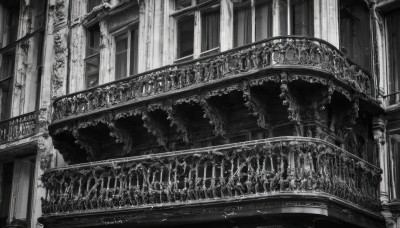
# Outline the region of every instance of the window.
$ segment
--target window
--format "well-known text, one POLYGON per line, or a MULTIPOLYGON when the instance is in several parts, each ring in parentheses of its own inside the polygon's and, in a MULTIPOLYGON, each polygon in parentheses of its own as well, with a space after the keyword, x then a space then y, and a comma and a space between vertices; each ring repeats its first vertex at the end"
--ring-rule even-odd
POLYGON ((118 79, 137 74, 138 46, 138 29, 134 29, 119 35, 115 37, 115 44, 116 48, 115 53, 115 79, 118 79))
POLYGON ((294 35, 313 36, 314 32, 314 24, 313 1, 311 0, 278 0, 279 16, 280 35, 294 35))
POLYGON ((389 74, 388 83, 388 91, 389 95, 388 99, 389 105, 395 104, 400 102, 400 67, 398 63, 400 56, 400 22, 399 24, 400 16, 400 11, 396 11, 386 16, 387 31, 388 49, 388 62, 389 66, 388 70, 389 74))
POLYGON ((391 192, 391 196, 392 200, 400 200, 400 132, 396 133, 393 133, 389 135, 390 161, 389 163, 393 166, 390 170, 391 172, 390 176, 392 177, 391 180, 391 185, 392 187, 391 192))
POLYGON ((201 51, 204 52, 210 50, 212 50, 219 47, 219 42, 220 28, 219 24, 220 20, 220 14, 218 9, 218 11, 214 10, 214 11, 202 13, 201 24, 201 36, 202 40, 201 47, 201 51))
POLYGON ((5 28, 6 36, 5 35, 6 40, 2 40, 5 41, 2 43, 7 44, 14 43, 17 39, 18 31, 18 25, 19 19, 18 21, 19 13, 19 1, 7 1, 6 3, 2 4, 4 7, 4 11, 3 18, 0 18, 0 22, 4 21, 3 27, 5 28))
POLYGON ((15 67, 14 62, 15 64, 15 50, 5 53, 2 54, 2 58, 0 80, 0 120, 4 120, 10 118, 11 107, 12 89, 15 67))
POLYGON ((87 35, 86 56, 87 56, 85 60, 85 74, 86 88, 90 88, 98 85, 99 81, 99 76, 100 54, 100 29, 98 25, 95 25, 87 30, 87 35))
POLYGON ((98 6, 102 4, 102 0, 87 0, 87 11, 88 13, 92 11, 96 6, 98 6))
POLYGON ((234 16, 233 20, 234 32, 234 47, 238 47, 244 45, 267 38, 272 37, 272 30, 273 0, 255 0, 251 1, 246 1, 242 3, 234 3, 234 16), (255 33, 252 32, 254 28, 255 33), (256 36, 253 38, 253 34, 256 36))
POLYGON ((194 18, 193 16, 189 16, 187 17, 182 19, 178 21, 178 27, 177 25, 178 33, 177 31, 178 37, 177 35, 178 51, 178 58, 182 58, 188 56, 192 56, 193 54, 194 33, 194 18))
POLYGON ((31 1, 32 7, 34 10, 34 30, 36 30, 44 26, 45 22, 45 15, 46 1, 42 0, 33 0, 35 1, 31 1))
POLYGON ((346 54, 352 60, 366 70, 370 70, 371 66, 371 62, 370 58, 371 54, 370 27, 370 17, 369 10, 364 0, 341 0, 340 3, 340 50, 346 54))
POLYGON ((176 11, 173 16, 176 18, 177 50, 176 57, 180 60, 192 59, 194 57, 202 56, 218 52, 220 43, 220 12, 219 5, 215 5, 215 1, 205 0, 175 0, 175 7, 176 11))
POLYGON ((1 169, 0 176, 0 201, 0 227, 6 227, 10 221, 9 215, 10 209, 12 190, 12 183, 13 177, 14 163, 10 162, 11 163, 6 163, 0 164, 1 169))

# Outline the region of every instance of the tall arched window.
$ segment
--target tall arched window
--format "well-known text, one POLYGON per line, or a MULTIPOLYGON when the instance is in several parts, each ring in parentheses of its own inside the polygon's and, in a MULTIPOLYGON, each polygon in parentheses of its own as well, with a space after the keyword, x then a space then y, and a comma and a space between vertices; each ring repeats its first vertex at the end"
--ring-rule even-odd
POLYGON ((349 58, 366 70, 370 70, 371 66, 371 51, 370 18, 369 8, 367 6, 364 0, 340 0, 340 50, 346 54, 349 58))

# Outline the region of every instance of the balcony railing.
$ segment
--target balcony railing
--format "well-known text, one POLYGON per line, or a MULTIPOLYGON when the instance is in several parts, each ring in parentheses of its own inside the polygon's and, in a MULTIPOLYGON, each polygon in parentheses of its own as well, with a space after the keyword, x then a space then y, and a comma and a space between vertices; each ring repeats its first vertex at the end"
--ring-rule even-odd
POLYGON ((42 201, 42 210, 45 215, 85 212, 91 212, 127 208, 139 208, 186 204, 192 204, 229 199, 242 199, 248 197, 256 198, 285 193, 307 193, 319 196, 324 195, 330 198, 336 197, 348 203, 371 211, 380 212, 379 187, 381 170, 374 166, 334 145, 319 139, 287 136, 191 150, 111 160, 70 166, 48 170, 42 177, 43 184, 46 190, 46 196, 42 201))
POLYGON ((219 80, 270 68, 287 68, 291 67, 306 68, 325 72, 337 81, 350 86, 357 92, 367 96, 374 96, 373 81, 369 74, 346 58, 343 54, 332 45, 321 39, 300 37, 275 37, 272 38, 213 55, 179 64, 171 65, 99 86, 83 91, 60 97, 54 101, 53 120, 57 121, 68 117, 75 116, 105 108, 115 107, 125 103, 156 95, 165 94, 192 88, 196 88, 200 85, 210 84, 219 80))
POLYGON ((34 135, 38 132, 38 111, 28 113, 12 118, 0 122, 0 144, 8 143, 13 141, 22 139, 34 135))

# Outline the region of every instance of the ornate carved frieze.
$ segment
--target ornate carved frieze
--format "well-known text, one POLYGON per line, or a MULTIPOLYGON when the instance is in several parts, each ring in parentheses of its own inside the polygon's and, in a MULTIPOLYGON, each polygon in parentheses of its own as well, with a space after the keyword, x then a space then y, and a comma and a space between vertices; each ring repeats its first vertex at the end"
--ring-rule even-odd
MULTIPOLYGON (((357 66, 353 65, 332 46, 324 41, 310 38, 303 38, 290 37, 286 38, 273 38, 257 44, 252 44, 225 52, 215 56, 204 58, 186 63, 163 67, 154 71, 146 72, 133 77, 129 77, 124 80, 116 82, 111 86, 107 85, 57 99, 54 103, 54 120, 57 121, 66 117, 119 105, 124 103, 151 97, 162 94, 170 94, 191 89, 197 89, 201 86, 208 86, 214 83, 219 83, 223 80, 245 77, 249 80, 251 85, 259 84, 268 81, 277 81, 279 77, 273 76, 257 77, 253 72, 267 69, 272 66, 277 67, 296 67, 323 73, 327 75, 309 77, 301 76, 302 79, 312 83, 318 82, 323 84, 327 83, 328 79, 345 84, 347 88, 334 84, 334 90, 344 94, 350 98, 350 93, 357 93, 362 99, 370 99, 373 90, 371 77, 357 66), (82 106, 86 109, 75 109, 82 106), (104 98, 103 102, 98 101, 104 98), (251 78, 254 74, 255 79, 251 78)), ((292 80, 288 77, 282 87, 283 94, 287 94, 286 85, 292 80)), ((56 35, 56 43, 61 39, 56 35)), ((61 70, 64 66, 60 60, 61 70)))
POLYGON ((255 197, 270 193, 278 194, 282 192, 325 193, 338 197, 347 202, 371 211, 379 212, 380 208, 379 190, 380 174, 380 169, 337 147, 322 140, 300 137, 283 137, 237 143, 221 146, 184 151, 166 155, 160 154, 142 156, 129 159, 86 164, 64 168, 48 170, 42 177, 43 184, 46 189, 46 196, 42 201, 42 210, 44 214, 61 214, 80 211, 107 210, 156 205, 160 206, 164 204, 173 205, 192 203, 200 203, 204 200, 212 200, 216 201, 236 197, 255 197))

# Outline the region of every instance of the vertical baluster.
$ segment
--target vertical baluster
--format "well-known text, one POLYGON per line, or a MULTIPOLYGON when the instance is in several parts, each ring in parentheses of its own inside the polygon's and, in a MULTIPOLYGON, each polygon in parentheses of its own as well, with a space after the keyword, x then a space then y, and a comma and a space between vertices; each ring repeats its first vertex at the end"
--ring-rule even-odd
POLYGON ((206 184, 207 176, 207 172, 208 162, 206 161, 204 162, 203 171, 204 169, 203 174, 203 185, 202 190, 204 194, 205 199, 206 199, 210 198, 208 196, 206 184))
POLYGON ((225 197, 224 190, 225 188, 226 190, 226 184, 224 175, 225 169, 225 159, 223 156, 222 158, 220 170, 220 181, 219 181, 221 188, 220 186, 220 191, 221 197, 225 197))

